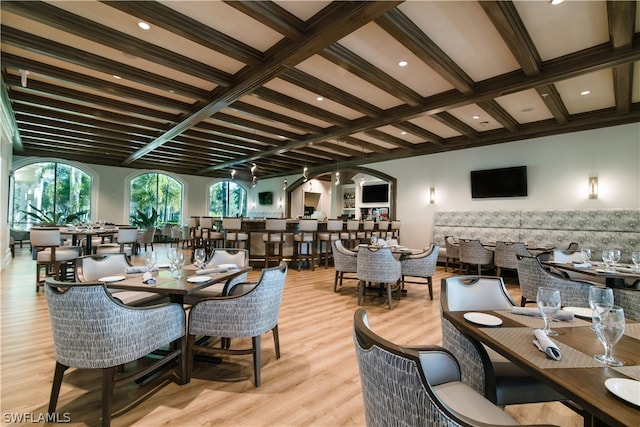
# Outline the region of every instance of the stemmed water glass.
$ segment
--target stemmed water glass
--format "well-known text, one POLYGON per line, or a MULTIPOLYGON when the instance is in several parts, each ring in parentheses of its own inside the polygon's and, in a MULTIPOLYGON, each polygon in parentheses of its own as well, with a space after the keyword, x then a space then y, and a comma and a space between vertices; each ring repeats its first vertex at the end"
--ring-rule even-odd
POLYGON ((539 287, 537 293, 537 304, 545 323, 544 329, 542 331, 548 336, 557 336, 558 333, 550 329, 550 324, 553 319, 560 309, 561 300, 560 299, 560 294, 558 290, 551 288, 539 287))
POLYGON ((206 260, 206 253, 204 248, 196 248, 194 251, 194 262, 193 260, 194 265, 198 268, 203 268, 206 260))
POLYGON ((639 270, 640 268, 640 251, 635 251, 631 253, 631 258, 634 265, 635 270, 639 270))
POLYGON ((152 273, 154 268, 155 268, 157 261, 157 257, 155 252, 153 251, 148 251, 145 253, 144 260, 145 264, 149 273, 152 273))
POLYGON ((175 270, 176 266, 175 265, 175 261, 177 253, 177 249, 175 248, 170 247, 167 251, 167 257, 169 264, 169 268, 172 274, 175 270))
POLYGON ((611 250, 612 258, 612 270, 615 271, 616 271, 617 265, 621 258, 621 251, 617 249, 613 249, 615 250, 611 250))
POLYGON ((581 250, 581 256, 583 260, 584 263, 589 263, 591 259, 591 250, 588 248, 584 248, 582 249, 581 250))
POLYGON ((592 324, 591 329, 595 331, 595 324, 600 314, 595 312, 597 303, 602 308, 609 308, 613 306, 614 302, 614 297, 612 288, 593 286, 589 289, 589 304, 591 308, 592 312, 592 324))
POLYGON ((180 278, 182 277, 182 268, 184 267, 186 259, 185 254, 182 252, 177 252, 175 258, 175 264, 177 271, 177 277, 180 278))
POLYGON ((610 366, 621 366, 624 364, 613 357, 612 352, 613 348, 623 335, 625 328, 625 323, 624 312, 622 308, 617 306, 610 307, 602 304, 596 304, 596 311, 598 314, 598 318, 595 324, 596 333, 605 350, 605 354, 601 355, 595 355, 594 358, 600 362, 610 366))
POLYGON ((605 270, 608 271, 610 270, 610 265, 612 264, 613 260, 613 251, 609 250, 603 250, 602 253, 602 259, 605 265, 605 270))

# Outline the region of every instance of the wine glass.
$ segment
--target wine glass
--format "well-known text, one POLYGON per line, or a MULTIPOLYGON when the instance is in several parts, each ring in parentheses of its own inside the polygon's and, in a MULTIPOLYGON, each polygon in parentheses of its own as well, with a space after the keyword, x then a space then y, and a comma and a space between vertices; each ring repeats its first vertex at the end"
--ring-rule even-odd
POLYGON ((153 251, 148 251, 145 253, 144 260, 145 264, 149 273, 153 273, 152 272, 156 265, 157 261, 157 257, 155 252, 153 251))
POLYGON ((599 314, 595 312, 596 308, 596 304, 600 304, 601 307, 612 307, 614 303, 614 297, 612 288, 593 286, 589 290, 589 304, 592 310, 592 324, 591 329, 595 331, 595 324, 599 316, 599 314))
POLYGON ((584 248, 582 249, 581 250, 581 256, 583 260, 584 263, 589 263, 591 259, 591 250, 588 248, 584 248))
POLYGON ((177 276, 178 278, 182 277, 182 268, 184 267, 186 259, 185 254, 182 252, 177 252, 176 255, 175 260, 175 264, 177 271, 177 276))
POLYGON ((560 309, 561 300, 560 299, 560 294, 558 290, 551 288, 539 287, 537 293, 537 304, 545 323, 544 329, 542 331, 549 336, 556 336, 558 333, 550 329, 550 323, 553 319, 560 309))
POLYGON ((169 264, 169 268, 172 273, 174 272, 176 267, 175 265, 175 261, 177 253, 177 249, 172 247, 170 247, 167 251, 167 257, 169 264))
POLYGON ((194 265, 198 268, 203 268, 206 260, 206 253, 204 248, 196 248, 194 251, 194 265))
POLYGON ((631 258, 634 265, 635 270, 639 270, 640 268, 640 251, 636 251, 632 252, 631 258))
POLYGON ((378 242, 378 238, 379 237, 371 235, 370 242, 372 246, 376 246, 378 242))
POLYGON ((613 261, 613 252, 610 250, 603 250, 602 253, 602 259, 605 265, 605 270, 608 271, 610 270, 610 266, 613 261))
POLYGON ((612 270, 615 271, 616 271, 617 265, 621 258, 621 251, 617 249, 613 249, 615 250, 611 250, 612 256, 612 270))
POLYGON ((598 338, 604 347, 605 351, 605 355, 595 355, 594 358, 600 362, 610 366, 621 366, 624 364, 613 357, 612 352, 613 348, 623 335, 625 328, 625 323, 624 312, 622 308, 618 306, 614 306, 610 307, 602 304, 596 304, 596 309, 595 311, 599 313, 599 317, 595 326, 598 338))

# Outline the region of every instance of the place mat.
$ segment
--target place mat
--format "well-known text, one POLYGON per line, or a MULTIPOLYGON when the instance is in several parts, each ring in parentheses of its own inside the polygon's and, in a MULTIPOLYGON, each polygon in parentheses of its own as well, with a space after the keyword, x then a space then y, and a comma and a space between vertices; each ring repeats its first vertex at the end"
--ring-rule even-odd
POLYGON ((625 326, 625 330, 624 335, 626 335, 635 339, 640 340, 640 323, 626 323, 625 326))
POLYGON ((571 347, 556 340, 554 340, 561 352, 562 357, 560 361, 548 359, 545 354, 537 349, 533 344, 534 336, 533 331, 528 328, 501 328, 479 328, 480 331, 503 343, 507 344, 512 349, 517 349, 518 354, 542 369, 567 368, 602 367, 601 363, 597 361, 590 355, 585 354, 571 347))
MULTIPOLYGON (((495 310, 495 312, 500 314, 500 315, 520 323, 531 328, 544 328, 544 320, 540 317, 524 315, 514 314, 509 310, 495 310)), ((553 321, 551 324, 551 329, 565 327, 591 326, 591 321, 588 321, 574 317, 573 321, 553 321)))
POLYGON ((636 365, 632 366, 613 367, 611 368, 633 379, 640 381, 640 366, 636 365))

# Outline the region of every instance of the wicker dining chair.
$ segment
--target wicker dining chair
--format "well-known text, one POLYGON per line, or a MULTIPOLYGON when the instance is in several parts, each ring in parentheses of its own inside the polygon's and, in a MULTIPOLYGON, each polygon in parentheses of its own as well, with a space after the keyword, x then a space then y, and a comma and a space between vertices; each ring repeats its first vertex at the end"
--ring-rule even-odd
POLYGON ((429 296, 430 300, 433 300, 433 290, 432 277, 435 272, 439 249, 439 245, 432 244, 419 253, 411 254, 401 259, 401 280, 402 288, 404 288, 405 283, 420 284, 426 284, 428 287, 429 296), (406 280, 406 277, 422 278, 426 279, 426 283, 423 281, 412 281, 406 280))
POLYGON ((335 273, 333 290, 337 293, 338 286, 342 287, 344 279, 358 279, 355 275, 357 272, 357 253, 349 250, 344 247, 341 240, 331 240, 335 273), (353 274, 353 276, 344 276, 349 274, 353 274))
POLYGON ((494 263, 496 267, 496 276, 500 277, 503 269, 516 270, 518 261, 517 257, 518 255, 525 256, 532 256, 530 252, 526 248, 524 242, 509 242, 497 241, 495 246, 494 263))
POLYGON ((489 269, 494 269, 494 260, 493 262, 494 252, 484 247, 479 240, 465 239, 460 239, 458 243, 459 251, 460 263, 469 266, 476 266, 478 275, 482 275, 482 268, 489 269))
POLYGON ((359 281, 358 304, 360 306, 365 295, 367 286, 372 283, 376 283, 387 289, 388 309, 392 309, 392 296, 393 290, 400 292, 401 266, 400 261, 393 256, 390 247, 372 248, 366 245, 359 246, 357 258, 357 277, 359 281))
POLYGON ((457 261, 459 265, 459 271, 461 270, 459 254, 459 247, 453 236, 445 236, 444 240, 445 242, 446 255, 445 264, 445 272, 446 272, 451 259, 452 267, 452 271, 457 261))

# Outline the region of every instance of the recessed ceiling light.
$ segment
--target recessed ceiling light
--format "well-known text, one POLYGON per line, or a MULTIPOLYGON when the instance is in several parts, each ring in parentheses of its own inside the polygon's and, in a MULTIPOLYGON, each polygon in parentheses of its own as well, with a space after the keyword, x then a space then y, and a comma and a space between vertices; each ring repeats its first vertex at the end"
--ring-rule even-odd
POLYGON ((321 96, 319 96, 315 99, 318 101, 323 101, 324 98, 321 96))
POLYGON ((404 67, 408 65, 408 62, 404 60, 401 61, 397 64, 401 67, 404 67))
POLYGON ((550 0, 550 4, 553 5, 558 5, 564 2, 564 0, 550 0))
POLYGON ((472 118, 477 120, 478 119, 481 117, 479 115, 475 115, 473 116, 472 117, 472 118))
POLYGON ((144 30, 149 30, 151 28, 149 24, 143 21, 140 21, 138 24, 139 27, 144 30))
POLYGON ((520 111, 523 112, 530 112, 534 110, 534 108, 532 107, 528 107, 524 108, 520 111))
POLYGON ((582 96, 590 94, 592 92, 589 90, 583 90, 585 91, 581 91, 580 94, 580 95, 584 95, 582 96))
POLYGON ((113 75, 113 78, 118 79, 122 79, 122 77, 117 75, 113 75))
POLYGON ((408 133, 405 131, 401 131, 401 135, 405 135, 408 133))

